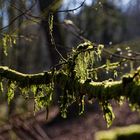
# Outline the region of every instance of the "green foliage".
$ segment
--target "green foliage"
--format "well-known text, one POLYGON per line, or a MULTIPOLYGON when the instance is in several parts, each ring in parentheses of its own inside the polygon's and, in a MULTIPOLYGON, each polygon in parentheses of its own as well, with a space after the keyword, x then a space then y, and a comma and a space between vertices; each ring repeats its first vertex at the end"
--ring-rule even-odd
POLYGON ((80 95, 80 99, 79 108, 79 115, 83 114, 85 109, 85 95, 80 95))
POLYGON ((88 68, 89 70, 91 66, 92 67, 94 63, 94 52, 83 52, 77 57, 76 61, 75 72, 76 70, 76 75, 80 80, 84 80, 84 81, 89 77, 88 70, 88 68))
POLYGON ((13 46, 13 44, 16 44, 16 38, 13 36, 8 34, 4 34, 4 37, 2 39, 2 43, 4 51, 4 53, 7 57, 8 53, 8 48, 13 46))
POLYGON ((78 91, 80 87, 79 88, 77 84, 77 80, 80 81, 85 81, 89 78, 89 74, 88 69, 92 68, 94 63, 94 58, 95 52, 94 52, 95 49, 92 43, 88 41, 85 42, 80 44, 79 44, 76 50, 73 50, 73 52, 71 56, 69 56, 69 58, 66 64, 63 68, 64 71, 62 71, 70 77, 68 79, 62 78, 61 77, 61 81, 63 81, 63 84, 61 84, 61 95, 60 103, 61 113, 64 118, 68 117, 67 116, 67 111, 68 107, 76 101, 78 101, 79 105, 79 114, 82 114, 84 111, 85 101, 85 95, 84 95, 78 91), (92 49, 93 51, 91 51, 92 49))
POLYGON ((106 101, 102 103, 102 108, 104 115, 104 119, 105 119, 107 123, 107 127, 110 127, 111 126, 113 121, 115 117, 114 113, 113 112, 111 104, 107 101, 106 101))
POLYGON ((49 21, 48 19, 49 27, 49 31, 51 38, 51 42, 54 47, 55 47, 55 43, 53 35, 53 32, 54 20, 53 21, 54 17, 53 13, 50 13, 49 16, 49 21))
POLYGON ((10 82, 8 88, 7 97, 8 95, 8 103, 9 105, 11 101, 14 97, 14 93, 16 88, 16 84, 14 82, 10 82))
MULTIPOLYGON (((59 89, 60 94, 59 103, 62 118, 63 117, 66 119, 69 106, 71 106, 76 101, 79 105, 79 115, 84 114, 85 104, 85 99, 89 98, 90 99, 97 98, 100 104, 104 114, 104 118, 107 123, 107 127, 111 126, 113 119, 114 121, 115 116, 113 112, 111 104, 109 103, 110 99, 115 99, 121 104, 123 103, 124 97, 128 99, 131 103, 132 107, 136 109, 139 108, 139 98, 136 91, 139 91, 140 85, 139 75, 140 71, 139 69, 133 74, 123 77, 122 81, 116 81, 112 78, 107 79, 100 82, 93 82, 98 79, 98 73, 100 73, 100 70, 109 71, 107 72, 113 71, 114 77, 118 76, 117 69, 125 61, 117 62, 112 63, 109 59, 102 65, 100 64, 102 57, 103 45, 97 45, 89 41, 85 41, 84 43, 79 44, 77 48, 73 50, 71 55, 69 55, 66 61, 60 63, 59 66, 63 66, 57 72, 54 67, 51 72, 47 72, 36 74, 23 74, 7 68, 9 67, 0 67, 0 72, 3 77, 8 77, 9 81, 8 88, 8 102, 9 104, 14 97, 14 93, 16 90, 16 88, 20 88, 22 94, 25 99, 30 99, 30 98, 34 99, 34 110, 35 112, 45 107, 48 111, 48 108, 51 104, 53 100, 55 86, 56 84, 59 89), (37 81, 41 82, 38 85, 37 81), (24 86, 24 81, 26 83, 24 86)), ((1 91, 3 88, 1 85, 1 91)))
POLYGON ((112 71, 114 72, 114 77, 115 79, 118 75, 118 74, 117 70, 112 71))
POLYGON ((31 91, 33 92, 34 96, 34 100, 35 104, 34 109, 35 112, 44 108, 44 107, 47 108, 51 105, 53 97, 54 89, 55 88, 51 86, 53 85, 47 85, 49 86, 43 85, 39 85, 41 86, 31 86, 31 91))
POLYGON ((4 89, 3 88, 2 78, 0 82, 0 93, 3 93, 4 89))
POLYGON ((53 30, 53 18, 54 18, 52 13, 51 12, 49 16, 49 20, 48 23, 49 21, 49 26, 50 34, 52 34, 53 30))
POLYGON ((77 47, 78 53, 80 50, 80 52, 77 57, 75 63, 76 63, 75 67, 76 75, 80 80, 84 80, 85 81, 89 78, 91 78, 91 74, 93 78, 94 76, 94 79, 97 79, 97 74, 96 69, 93 73, 89 72, 94 68, 96 62, 97 60, 97 62, 101 60, 102 48, 103 50, 104 46, 99 44, 100 45, 96 46, 92 43, 88 41, 86 42, 85 42, 81 44, 77 47))

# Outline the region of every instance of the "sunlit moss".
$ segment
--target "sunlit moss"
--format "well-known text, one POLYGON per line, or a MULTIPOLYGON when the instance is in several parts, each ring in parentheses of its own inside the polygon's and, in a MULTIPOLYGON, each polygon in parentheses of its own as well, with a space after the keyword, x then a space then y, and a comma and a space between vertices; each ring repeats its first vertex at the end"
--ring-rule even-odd
POLYGON ((129 139, 134 140, 139 140, 140 138, 140 125, 129 125, 131 126, 116 128, 111 130, 105 131, 100 131, 95 134, 95 140, 123 140, 121 139, 126 140, 131 140, 129 139))
MULTIPOLYGON (((62 64, 60 64, 60 69, 56 71, 55 68, 48 72, 44 72, 36 74, 25 74, 12 70, 5 66, 0 66, 0 74, 1 78, 5 78, 9 84, 8 85, 8 100, 9 104, 12 99, 13 99, 16 88, 20 88, 21 93, 25 99, 30 99, 31 96, 34 101, 35 105, 34 111, 37 111, 43 108, 48 108, 51 104, 53 100, 54 92, 56 84, 59 89, 60 98, 58 102, 59 104, 60 110, 62 117, 67 118, 67 111, 69 107, 76 101, 79 105, 79 114, 83 114, 85 105, 85 98, 87 97, 91 99, 96 99, 100 104, 104 114, 104 118, 107 123, 107 128, 111 125, 114 118, 113 110, 109 101, 112 99, 122 102, 125 101, 120 97, 124 97, 129 100, 132 108, 136 110, 140 107, 140 79, 139 81, 140 70, 139 69, 134 72, 130 74, 126 74, 120 81, 113 81, 115 80, 110 78, 100 82, 94 82, 99 78, 97 73, 100 69, 109 70, 107 71, 113 70, 115 75, 117 76, 116 68, 120 66, 120 62, 116 62, 112 63, 109 61, 102 65, 95 65, 95 63, 99 62, 102 56, 102 52, 103 46, 94 44, 87 41, 87 42, 80 44, 77 49, 76 48, 64 63, 62 59, 62 64)), ((3 88, 3 82, 1 88, 1 92, 3 88)))
POLYGON ((16 88, 16 83, 12 82, 10 82, 8 88, 7 94, 8 98, 7 97, 8 103, 9 105, 11 101, 14 97, 14 93, 16 88))

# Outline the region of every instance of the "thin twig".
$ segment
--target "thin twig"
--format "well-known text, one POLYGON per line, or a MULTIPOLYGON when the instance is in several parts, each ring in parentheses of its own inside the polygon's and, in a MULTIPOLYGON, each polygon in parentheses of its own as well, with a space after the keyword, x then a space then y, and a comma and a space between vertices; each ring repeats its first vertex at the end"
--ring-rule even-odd
POLYGON ((86 0, 85 0, 80 4, 81 5, 77 7, 72 9, 64 10, 58 10, 57 13, 67 12, 71 12, 75 11, 79 9, 84 5, 86 0))
POLYGON ((36 5, 37 1, 38 0, 35 0, 35 1, 30 8, 18 15, 11 20, 8 25, 5 26, 1 28, 0 27, 0 31, 1 31, 7 28, 13 24, 16 20, 27 13, 36 5))

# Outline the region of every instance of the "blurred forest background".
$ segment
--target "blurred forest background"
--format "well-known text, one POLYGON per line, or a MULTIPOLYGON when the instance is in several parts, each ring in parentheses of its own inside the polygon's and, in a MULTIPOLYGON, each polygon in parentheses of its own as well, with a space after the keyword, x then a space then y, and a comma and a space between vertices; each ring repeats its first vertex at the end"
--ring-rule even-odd
MULTIPOLYGON (((58 49, 63 55, 67 52, 73 47, 75 47, 82 40, 78 38, 78 35, 81 35, 90 40, 97 43, 102 43, 110 47, 116 44, 130 41, 138 39, 140 34, 140 27, 139 29, 140 21, 139 17, 140 9, 140 3, 138 0, 128 1, 128 3, 124 5, 122 0, 87 0, 84 5, 77 10, 70 12, 60 12, 56 14, 54 20, 55 24, 54 29, 55 41, 58 49)), ((35 2, 31 0, 27 1, 23 0, 19 1, 13 0, 0 0, 0 24, 1 28, 10 24, 7 28, 1 29, 1 41, 4 34, 10 34, 15 38, 17 43, 11 48, 7 48, 9 56, 5 56, 3 53, 3 48, 1 45, 1 62, 0 60, 1 65, 6 65, 12 68, 22 72, 29 73, 34 73, 42 71, 47 70, 54 64, 58 63, 59 58, 58 54, 52 51, 49 43, 48 30, 48 21, 44 19, 39 18, 40 13, 42 13, 47 6, 47 2, 42 0, 38 1, 33 8, 29 11, 27 15, 19 16, 15 21, 11 23, 14 18, 19 15, 31 6, 35 2)), ((68 1, 64 1, 62 5, 61 10, 72 9, 78 7, 82 2, 82 0, 72 0, 68 1)))
MULTIPOLYGON (((66 54, 70 52, 72 48, 76 46, 83 41, 82 38, 84 37, 88 39, 93 42, 104 44, 106 48, 110 50, 114 53, 118 53, 121 55, 125 54, 129 56, 134 55, 138 58, 137 54, 131 54, 131 49, 136 52, 140 51, 140 9, 140 0, 130 0, 124 3, 124 0, 87 0, 79 9, 71 11, 66 11, 69 9, 73 9, 81 5, 83 1, 81 0, 64 0, 59 12, 54 15, 54 26, 53 33, 56 47, 61 54, 66 58, 66 54)), ((59 63, 60 59, 60 56, 56 50, 52 47, 51 40, 49 32, 49 23, 47 17, 40 18, 44 11, 48 6, 48 0, 38 0, 36 4, 33 0, 0 0, 0 65, 5 66, 5 65, 20 72, 27 73, 36 73, 49 70, 53 66, 59 63), (10 47, 6 48, 3 44, 3 38, 7 38, 7 33, 15 40, 10 47), (34 5, 26 14, 22 14, 33 5, 34 5)), ((7 110, 3 107, 5 95, 0 95, 0 101, 2 108, 1 110, 7 110)), ((105 59, 101 61, 106 61, 107 58, 111 59, 111 56, 105 56, 105 59)), ((129 67, 126 63, 123 67, 129 67)), ((137 118, 134 122, 140 122, 137 118)), ((6 118, 1 115, 3 120, 6 118)), ((100 77, 104 79, 103 75, 100 77)), ((24 101, 19 100, 20 103, 24 101)), ((22 109, 20 107, 19 113, 22 109)), ((90 125, 89 121, 87 125, 90 125)), ((97 121, 95 117, 95 122, 97 121)), ((1 121, 2 125, 4 123, 1 121)), ((139 65, 137 61, 137 65, 139 65)), ((99 125, 101 125, 99 121, 99 125)))

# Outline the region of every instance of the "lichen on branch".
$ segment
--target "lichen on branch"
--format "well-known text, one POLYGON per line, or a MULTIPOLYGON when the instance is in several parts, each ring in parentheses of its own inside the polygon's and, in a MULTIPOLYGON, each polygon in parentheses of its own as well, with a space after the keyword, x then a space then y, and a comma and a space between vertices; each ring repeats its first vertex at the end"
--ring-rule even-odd
POLYGON ((110 79, 105 80, 100 82, 96 82, 98 77, 97 72, 102 69, 109 70, 113 71, 117 69, 125 60, 118 62, 113 62, 115 63, 108 62, 102 65, 96 64, 99 60, 100 62, 102 57, 102 53, 103 45, 95 45, 91 42, 87 42, 79 45, 77 49, 72 51, 72 53, 64 63, 58 65, 61 67, 56 71, 54 67, 49 71, 45 71, 41 73, 33 74, 25 74, 11 69, 6 66, 0 66, 0 91, 3 92, 4 87, 3 79, 8 80, 8 100, 9 104, 14 97, 14 93, 17 88, 20 88, 21 94, 27 97, 30 96, 29 93, 33 93, 34 100, 37 106, 37 110, 43 107, 48 108, 51 103, 52 103, 53 99, 53 95, 58 93, 54 92, 55 86, 59 87, 60 97, 60 101, 59 99, 61 113, 63 117, 67 117, 67 108, 75 102, 79 103, 79 114, 84 113, 85 98, 89 100, 96 99, 99 103, 104 113, 104 117, 107 123, 108 128, 111 125, 113 120, 115 116, 114 116, 110 102, 113 99, 118 101, 122 100, 122 97, 128 99, 132 107, 136 109, 140 109, 140 70, 139 68, 131 74, 127 74, 123 76, 121 80, 117 81, 110 79))
MULTIPOLYGON (((133 74, 128 74, 123 76, 122 80, 118 81, 111 81, 107 80, 102 82, 97 82, 91 81, 89 82, 77 79, 78 80, 75 79, 76 86, 77 90, 82 90, 79 92, 81 92, 90 96, 92 96, 99 99, 99 100, 106 99, 116 99, 121 96, 132 97, 132 93, 133 94, 137 93, 137 97, 139 95, 140 97, 140 87, 139 70, 138 70, 133 74)), ((17 82, 20 85, 18 86, 24 87, 34 85, 40 85, 47 84, 51 83, 52 76, 53 76, 51 72, 44 72, 36 74, 24 74, 11 69, 5 66, 0 66, 0 77, 8 79, 8 80, 17 82)), ((60 85, 60 86, 64 84, 63 82, 67 82, 65 80, 69 79, 68 75, 60 71, 57 71, 54 76, 55 78, 56 84, 60 85)), ((140 104, 140 99, 138 103, 140 104)), ((139 99, 138 97, 137 101, 139 99)))
POLYGON ((0 66, 0 76, 1 78, 5 78, 11 81, 14 81, 18 83, 20 85, 18 86, 25 87, 31 85, 47 84, 51 82, 50 81, 52 76, 51 72, 46 72, 35 74, 24 74, 17 71, 11 69, 6 66, 0 66))

